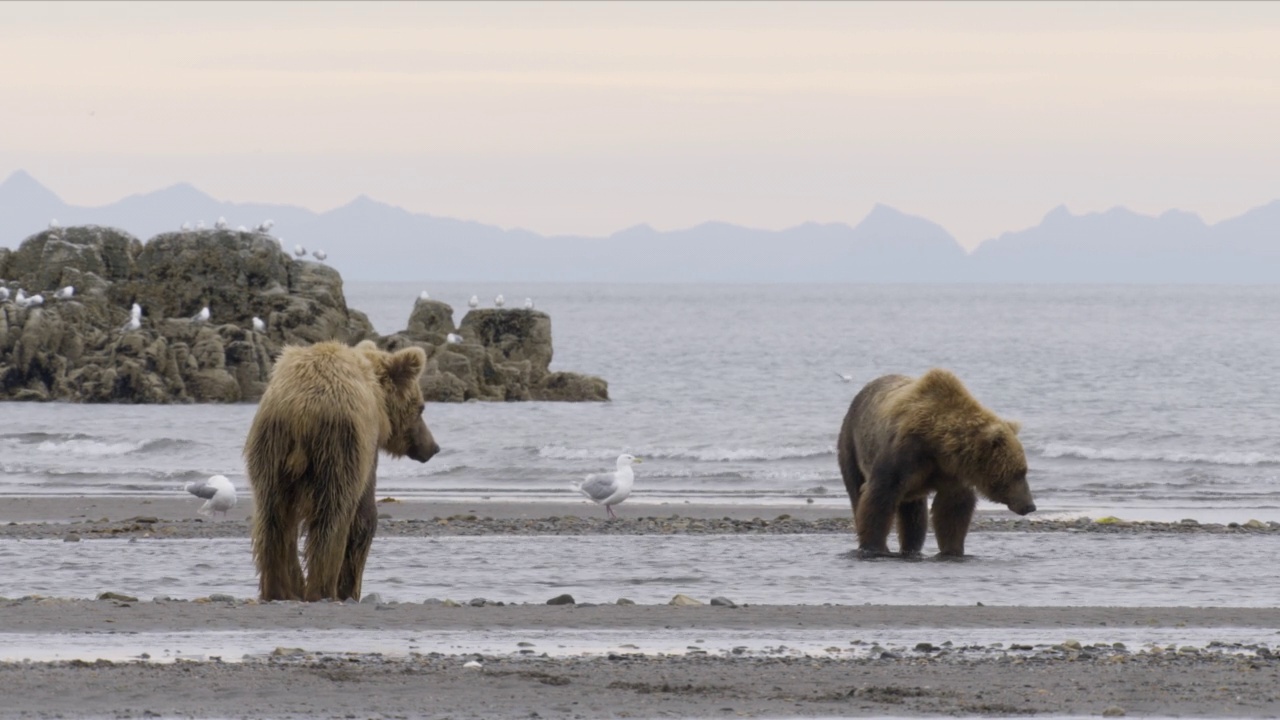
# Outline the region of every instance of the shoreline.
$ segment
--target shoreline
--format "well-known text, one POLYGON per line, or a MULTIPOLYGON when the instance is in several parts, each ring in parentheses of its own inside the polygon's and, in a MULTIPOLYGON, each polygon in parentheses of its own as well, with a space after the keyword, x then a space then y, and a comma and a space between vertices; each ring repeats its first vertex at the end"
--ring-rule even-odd
MULTIPOLYGON (((852 514, 844 506, 804 505, 796 507, 738 504, 628 504, 620 507, 618 520, 608 520, 598 505, 586 501, 528 502, 504 500, 448 501, 380 498, 378 537, 430 537, 496 535, 650 535, 679 534, 714 535, 853 534, 852 514)), ((0 504, 0 539, 57 539, 146 538, 159 539, 248 538, 252 500, 244 496, 225 518, 202 518, 195 512, 204 501, 191 497, 70 496, 7 497, 0 504)), ((1082 532, 1115 534, 1196 533, 1249 535, 1280 534, 1280 523, 1251 520, 1243 523, 1128 521, 1116 518, 1023 519, 1004 510, 975 513, 971 532, 1082 532)))
POLYGON ((49 599, 0 602, 0 637, 14 642, 85 643, 104 638, 148 651, 128 660, 82 659, 0 663, 7 695, 0 717, 333 717, 365 716, 482 718, 711 717, 817 718, 940 715, 1082 715, 1117 714, 1213 717, 1272 716, 1280 711, 1280 655, 1274 649, 1280 609, 1047 607, 826 606, 681 607, 653 605, 451 607, 427 604, 85 601, 49 599), (1248 631, 1245 641, 1160 645, 1071 640, 1128 636, 1139 633, 1248 631), (267 645, 257 653, 191 659, 160 648, 181 647, 185 656, 228 645, 205 644, 253 631, 267 632, 267 645), (377 633, 399 641, 390 651, 317 650, 332 630, 345 630, 348 638, 377 633), (786 637, 788 631, 804 631, 819 642, 805 653, 785 646, 730 647, 733 637, 786 637), (605 632, 611 647, 591 653, 568 651, 546 656, 544 648, 605 632), (930 641, 903 646, 876 642, 877 634, 914 628, 930 641), (678 653, 644 652, 637 648, 657 632, 678 639, 678 653), (467 652, 466 638, 499 638, 505 652, 467 652), (1003 633, 1001 642, 966 645, 965 635, 987 627, 1003 633), (1017 644, 1029 629, 1055 639, 1035 646, 1017 644))

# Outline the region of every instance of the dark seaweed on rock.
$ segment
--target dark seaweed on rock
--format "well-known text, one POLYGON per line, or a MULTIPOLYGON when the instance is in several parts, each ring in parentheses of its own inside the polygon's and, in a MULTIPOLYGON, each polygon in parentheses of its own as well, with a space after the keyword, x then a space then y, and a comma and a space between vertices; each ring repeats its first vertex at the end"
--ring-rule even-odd
POLYGON ((0 247, 0 286, 8 288, 9 298, 0 303, 0 400, 142 403, 233 402, 258 400, 282 346, 335 340, 352 345, 368 338, 389 351, 417 345, 427 353, 428 365, 420 380, 425 398, 432 401, 608 400, 607 383, 600 378, 548 370, 552 354, 549 315, 533 310, 472 310, 455 329, 452 308, 442 302, 418 300, 405 331, 378 337, 365 314, 346 305, 341 275, 330 266, 291 257, 266 233, 221 230, 163 233, 144 243, 120 230, 94 226, 47 230, 26 239, 16 250, 0 247), (20 307, 16 302, 19 287, 29 295, 43 293, 45 304, 20 307), (127 329, 133 303, 143 307, 141 328, 127 329), (76 289, 72 299, 53 300, 54 290, 70 285, 76 289), (191 320, 206 305, 212 313, 208 323, 191 320), (252 329, 255 316, 266 322, 263 333, 252 329), (447 335, 456 331, 464 342, 448 344, 447 335))

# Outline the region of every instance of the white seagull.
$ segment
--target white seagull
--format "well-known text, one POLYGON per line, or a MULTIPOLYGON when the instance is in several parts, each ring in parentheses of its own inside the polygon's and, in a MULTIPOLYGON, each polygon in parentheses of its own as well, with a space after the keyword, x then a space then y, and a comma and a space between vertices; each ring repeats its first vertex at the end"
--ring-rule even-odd
POLYGON ((206 304, 202 309, 191 318, 191 323, 203 323, 209 320, 211 315, 209 308, 206 304))
POLYGON ((268 219, 258 225, 256 229, 259 232, 267 232, 274 226, 274 220, 268 219))
POLYGON ((477 308, 479 304, 478 296, 472 295, 468 302, 468 306, 473 309, 477 308))
POLYGON ((534 301, 530 298, 526 298, 524 304, 524 308, 528 310, 534 309, 534 301))
POLYGON ((38 306, 43 304, 44 300, 43 295, 39 293, 35 294, 26 298, 26 304, 31 305, 38 306))
POLYGON ((185 222, 180 226, 180 230, 184 233, 190 231, 191 227, 190 222, 185 222))
POLYGON ((228 224, 225 218, 220 216, 215 223, 215 229, 222 230, 227 228, 228 224))
POLYGON ((496 297, 494 301, 495 307, 500 308, 504 307, 505 301, 503 295, 499 293, 496 297))
POLYGON ((14 299, 14 303, 20 308, 26 308, 29 303, 28 298, 27 298, 23 289, 19 288, 14 299))
POLYGON ((247 232, 247 228, 243 225, 239 225, 237 228, 238 233, 239 232, 247 232))
POLYGON ((222 512, 225 519, 228 511, 236 505, 237 498, 235 486, 224 475, 214 475, 206 480, 188 483, 184 489, 188 492, 207 501, 196 511, 203 515, 212 516, 214 512, 222 512))
POLYGON ((265 322, 260 318, 255 315, 252 319, 252 326, 254 331, 261 333, 266 331, 266 327, 265 322))
POLYGON ((57 290, 54 296, 56 299, 65 300, 72 298, 75 291, 74 287, 69 285, 57 290))
POLYGON ((317 260, 324 261, 327 257, 327 253, 321 249, 317 249, 312 252, 312 254, 317 260))
POLYGON ((589 499, 605 506, 609 517, 616 519, 612 506, 623 502, 630 495, 634 482, 633 464, 643 463, 641 459, 625 453, 618 457, 615 471, 611 473, 590 474, 582 481, 571 481, 571 485, 589 499))
POLYGON ((422 290, 419 296, 419 300, 430 300, 430 296, 427 290, 422 290))
POLYGON ((300 258, 306 256, 307 252, 304 246, 297 244, 294 248, 294 255, 300 258))
POLYGON ((195 227, 197 231, 201 231, 204 230, 204 221, 199 219, 196 223, 195 227))
POLYGON ((59 221, 55 218, 51 219, 48 226, 50 230, 58 230, 60 227, 59 221))
POLYGON ((5 287, 0 287, 0 301, 7 301, 10 296, 10 291, 5 287))
POLYGON ((459 344, 464 340, 461 336, 454 333, 448 333, 446 339, 448 344, 459 344))
POLYGON ((137 330, 141 327, 141 322, 142 308, 135 302, 131 308, 129 321, 125 325, 121 327, 121 332, 129 332, 137 330))
POLYGON ((853 376, 836 371, 836 375, 844 382, 848 383, 853 381, 853 376))

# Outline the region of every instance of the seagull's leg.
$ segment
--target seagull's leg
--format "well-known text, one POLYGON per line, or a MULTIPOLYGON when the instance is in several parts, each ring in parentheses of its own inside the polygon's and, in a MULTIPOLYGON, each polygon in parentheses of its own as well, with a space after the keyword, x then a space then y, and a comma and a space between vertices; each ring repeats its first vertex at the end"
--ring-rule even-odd
POLYGON ((606 507, 608 514, 611 519, 617 519, 616 513, 613 511, 612 506, 606 505, 606 507))

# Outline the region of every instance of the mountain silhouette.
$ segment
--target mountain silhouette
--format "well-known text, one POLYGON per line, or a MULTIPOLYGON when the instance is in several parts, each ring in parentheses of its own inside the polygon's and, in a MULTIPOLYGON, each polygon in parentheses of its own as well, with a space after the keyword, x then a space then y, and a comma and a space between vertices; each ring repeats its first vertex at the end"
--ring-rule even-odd
POLYGON ((328 261, 351 280, 417 281, 704 282, 903 282, 1270 283, 1280 277, 1280 200, 1209 226, 1193 213, 1171 210, 1153 218, 1118 206, 1101 213, 1073 214, 1063 205, 1048 212, 1037 226, 999 235, 968 253, 938 224, 879 203, 856 225, 811 222, 780 230, 760 230, 714 221, 681 230, 659 231, 644 223, 603 237, 551 235, 408 211, 361 195, 340 207, 320 213, 292 205, 221 202, 185 182, 97 207, 71 206, 21 169, 0 183, 0 246, 14 247, 56 218, 63 225, 96 224, 120 228, 144 240, 201 220, 208 229, 221 216, 234 228, 274 220, 273 234, 291 249, 295 244, 328 252, 328 261))

